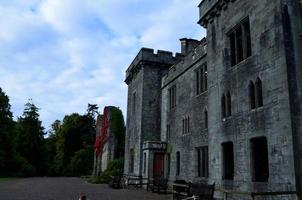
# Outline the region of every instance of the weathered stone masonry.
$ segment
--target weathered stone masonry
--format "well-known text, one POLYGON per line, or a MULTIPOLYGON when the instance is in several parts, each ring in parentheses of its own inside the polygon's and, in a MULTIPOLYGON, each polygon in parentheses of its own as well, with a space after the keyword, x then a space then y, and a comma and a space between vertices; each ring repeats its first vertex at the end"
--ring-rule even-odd
MULTIPOLYGON (((199 4, 200 14, 199 24, 207 29, 207 38, 200 41, 185 38, 181 40, 182 52, 173 57, 171 53, 160 51, 155 55, 152 50, 143 48, 127 70, 126 81, 128 85, 128 104, 125 161, 125 172, 147 177, 164 176, 170 180, 183 179, 190 181, 202 181, 215 182, 217 188, 226 188, 239 191, 253 192, 262 191, 285 191, 294 190, 301 191, 302 165, 302 29, 302 15, 301 2, 297 0, 204 0, 199 4), (133 171, 129 172, 130 161, 130 149, 134 150, 133 171), (175 98, 175 105, 171 106, 171 99, 175 98)), ((242 199, 250 197, 233 195, 233 199, 242 199)))

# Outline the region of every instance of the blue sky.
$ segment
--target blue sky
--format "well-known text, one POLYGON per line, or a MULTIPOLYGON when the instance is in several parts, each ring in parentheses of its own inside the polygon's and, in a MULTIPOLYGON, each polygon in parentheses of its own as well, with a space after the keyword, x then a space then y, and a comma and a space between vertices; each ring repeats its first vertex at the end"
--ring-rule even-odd
POLYGON ((40 110, 41 119, 45 128, 49 129, 50 124, 57 119, 62 119, 65 115, 76 112, 81 114, 85 112, 88 103, 98 104, 100 108, 107 105, 114 105, 119 107, 126 113, 127 86, 124 82, 126 69, 141 47, 168 50, 176 52, 180 51, 179 39, 184 37, 200 39, 205 35, 205 31, 196 23, 198 19, 198 5, 201 0, 171 0, 167 1, 159 0, 71 0, 0 0, 0 86, 9 96, 15 118, 21 115, 25 104, 31 97, 40 110))

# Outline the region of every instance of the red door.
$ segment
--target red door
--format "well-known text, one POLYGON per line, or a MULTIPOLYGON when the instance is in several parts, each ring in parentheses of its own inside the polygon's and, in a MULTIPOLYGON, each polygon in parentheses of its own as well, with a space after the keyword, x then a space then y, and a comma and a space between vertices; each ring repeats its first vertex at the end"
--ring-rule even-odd
POLYGON ((153 178, 155 179, 159 178, 164 175, 164 154, 162 153, 156 153, 154 154, 153 169, 153 178))

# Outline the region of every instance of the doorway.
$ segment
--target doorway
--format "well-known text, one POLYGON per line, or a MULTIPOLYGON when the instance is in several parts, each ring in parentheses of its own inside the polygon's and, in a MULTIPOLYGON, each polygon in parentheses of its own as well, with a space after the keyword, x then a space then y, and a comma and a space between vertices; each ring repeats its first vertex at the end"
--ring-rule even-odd
POLYGON ((163 153, 154 153, 153 170, 153 178, 156 179, 160 178, 160 177, 164 176, 164 162, 165 154, 163 153))

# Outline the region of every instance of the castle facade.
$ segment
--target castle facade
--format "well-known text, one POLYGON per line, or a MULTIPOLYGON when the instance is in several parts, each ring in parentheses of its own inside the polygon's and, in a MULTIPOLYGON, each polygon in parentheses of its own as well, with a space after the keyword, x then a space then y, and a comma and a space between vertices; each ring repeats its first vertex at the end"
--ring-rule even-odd
MULTIPOLYGON (((202 0, 199 6, 200 16, 198 23, 207 30, 207 37, 200 40, 181 38, 181 54, 158 50, 156 54, 153 49, 142 48, 127 70, 125 82, 128 86, 128 102, 124 170, 126 174, 139 175, 150 178, 165 177, 171 182, 180 179, 193 182, 200 181, 215 183, 218 195, 220 189, 224 189, 242 192, 302 191, 302 46, 302 3, 298 0, 202 0)), ((249 197, 233 194, 233 199, 244 199, 249 197)))

